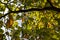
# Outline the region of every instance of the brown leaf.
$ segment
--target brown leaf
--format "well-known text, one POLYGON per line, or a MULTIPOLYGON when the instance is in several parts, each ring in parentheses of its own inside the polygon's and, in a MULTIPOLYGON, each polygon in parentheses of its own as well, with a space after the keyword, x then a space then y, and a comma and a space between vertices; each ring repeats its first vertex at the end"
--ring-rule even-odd
POLYGON ((6 26, 7 28, 11 28, 14 22, 12 15, 9 15, 9 20, 7 20, 6 26))

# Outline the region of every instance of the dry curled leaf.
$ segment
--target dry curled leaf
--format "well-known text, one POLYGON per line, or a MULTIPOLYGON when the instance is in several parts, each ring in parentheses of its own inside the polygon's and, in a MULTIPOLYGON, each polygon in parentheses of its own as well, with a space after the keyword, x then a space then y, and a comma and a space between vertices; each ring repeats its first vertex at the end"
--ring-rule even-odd
POLYGON ((11 28, 14 22, 12 15, 9 15, 9 20, 7 20, 6 26, 7 28, 11 28))
POLYGON ((8 20, 6 24, 7 28, 10 28, 13 24, 13 20, 11 19, 9 20, 8 20))

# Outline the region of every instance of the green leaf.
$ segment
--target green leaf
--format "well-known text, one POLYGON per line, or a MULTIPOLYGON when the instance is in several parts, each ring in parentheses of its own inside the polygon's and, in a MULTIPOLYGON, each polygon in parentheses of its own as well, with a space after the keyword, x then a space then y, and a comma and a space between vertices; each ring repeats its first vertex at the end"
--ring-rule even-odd
POLYGON ((54 35, 51 37, 57 39, 57 35, 54 35))
POLYGON ((3 34, 4 31, 1 29, 0 30, 0 34, 3 34))

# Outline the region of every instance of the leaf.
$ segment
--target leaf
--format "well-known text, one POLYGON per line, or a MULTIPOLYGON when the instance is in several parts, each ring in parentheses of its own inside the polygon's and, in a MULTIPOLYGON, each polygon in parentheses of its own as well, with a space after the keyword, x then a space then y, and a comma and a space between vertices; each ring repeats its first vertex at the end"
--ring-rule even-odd
POLYGON ((0 34, 0 40, 3 40, 3 34, 0 34))
POLYGON ((1 29, 0 30, 0 34, 3 34, 4 31, 1 29))
POLYGON ((0 13, 0 17, 4 14, 0 13))
POLYGON ((51 0, 52 3, 56 2, 54 1, 56 0, 51 0))
POLYGON ((18 26, 18 22, 14 21, 14 24, 11 26, 15 27, 18 26))
POLYGON ((8 0, 4 0, 4 2, 8 2, 8 0))
POLYGON ((44 2, 47 2, 47 0, 44 0, 44 2))
POLYGON ((0 3, 0 11, 5 11, 5 7, 6 8, 4 4, 0 3))
POLYGON ((7 20, 6 26, 8 27, 6 28, 11 28, 14 22, 12 19, 8 19, 10 20, 7 20))
POLYGON ((57 39, 57 35, 54 35, 51 37, 57 39))
POLYGON ((21 16, 17 15, 16 20, 20 20, 21 16))
POLYGON ((0 21, 0 27, 4 26, 3 25, 3 21, 0 21))
POLYGON ((11 13, 9 16, 9 20, 8 18, 6 25, 7 28, 11 28, 14 22, 12 15, 11 13))

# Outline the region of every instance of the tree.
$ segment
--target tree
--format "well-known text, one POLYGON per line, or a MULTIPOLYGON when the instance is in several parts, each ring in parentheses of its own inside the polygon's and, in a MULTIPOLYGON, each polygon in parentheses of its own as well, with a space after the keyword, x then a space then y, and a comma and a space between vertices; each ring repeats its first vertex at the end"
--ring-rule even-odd
POLYGON ((0 2, 0 40, 4 40, 8 38, 5 37, 8 36, 9 40, 10 40, 10 36, 11 38, 11 40, 22 40, 26 39, 31 40, 60 40, 60 1, 58 0, 6 0, 2 1, 2 0, 0 2), (22 20, 22 24, 21 25, 23 26, 19 26, 17 20, 22 20), (5 31, 2 29, 4 26, 5 30, 5 31), (7 13, 5 13, 6 10, 7 13), (11 32, 8 31, 9 29, 10 31, 11 32))

